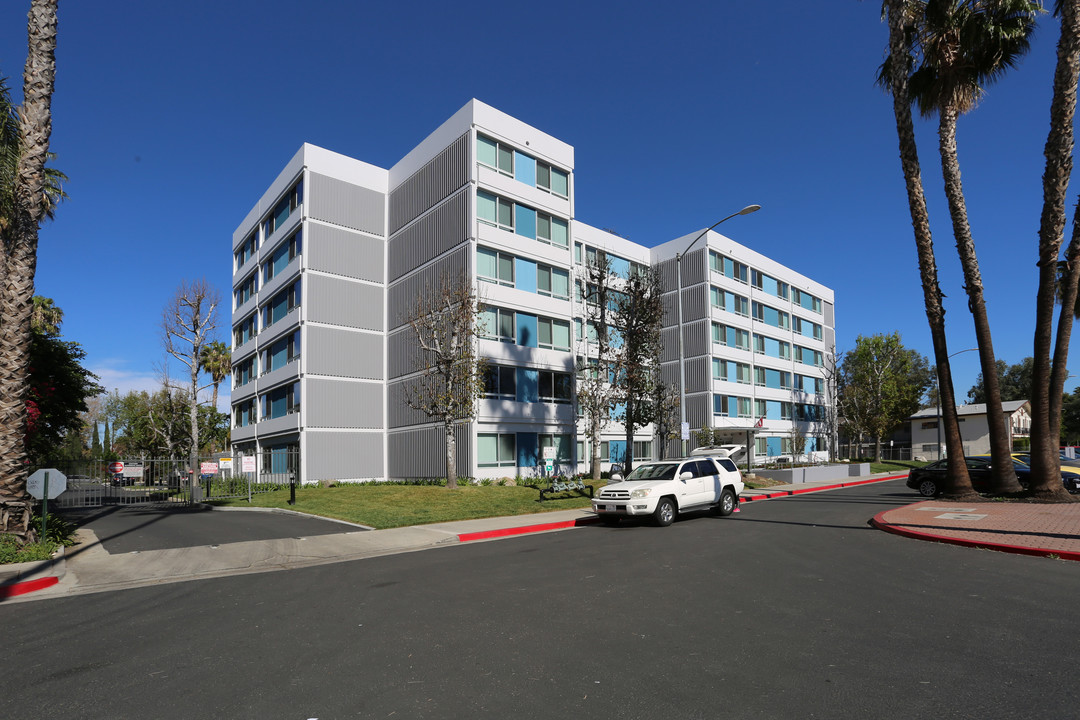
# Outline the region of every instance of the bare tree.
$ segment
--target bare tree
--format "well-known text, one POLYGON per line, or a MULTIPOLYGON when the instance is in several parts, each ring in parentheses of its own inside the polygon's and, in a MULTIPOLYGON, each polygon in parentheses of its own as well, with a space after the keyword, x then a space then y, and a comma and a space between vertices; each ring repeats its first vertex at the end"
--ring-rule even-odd
POLYGON ((613 365, 610 328, 613 293, 610 282, 611 276, 611 262, 599 249, 586 265, 584 294, 587 321, 584 352, 577 369, 577 395, 578 415, 584 419, 587 435, 590 441, 590 476, 595 481, 601 480, 601 433, 610 421, 610 415, 615 403, 615 392, 610 381, 613 365))
POLYGON ((175 385, 175 389, 182 389, 189 393, 188 403, 191 443, 189 461, 194 484, 198 476, 197 472, 199 440, 198 415, 198 396, 200 391, 210 388, 213 383, 209 382, 200 386, 199 377, 202 370, 201 361, 204 347, 212 341, 217 325, 217 309, 220 302, 220 294, 204 279, 191 282, 183 281, 164 309, 162 323, 164 346, 166 353, 187 367, 187 387, 175 385))
POLYGON ((634 430, 656 421, 657 409, 651 403, 655 385, 660 382, 659 371, 662 347, 661 332, 663 313, 663 287, 659 272, 654 267, 632 273, 615 297, 616 322, 619 329, 621 342, 615 352, 615 390, 618 400, 624 407, 623 419, 627 449, 623 472, 629 474, 633 467, 634 430))
POLYGON ((478 298, 471 283, 464 277, 453 279, 444 275, 436 288, 428 287, 406 320, 415 333, 419 350, 416 356, 416 370, 421 374, 406 383, 406 404, 443 424, 446 448, 446 476, 448 488, 457 488, 455 425, 474 417, 477 400, 483 390, 483 364, 477 356, 476 342, 479 319, 478 298))
POLYGON ((839 420, 837 391, 839 378, 838 369, 838 354, 834 343, 825 354, 825 363, 823 368, 825 399, 821 424, 821 429, 826 433, 829 446, 829 461, 835 461, 838 457, 837 452, 839 420))

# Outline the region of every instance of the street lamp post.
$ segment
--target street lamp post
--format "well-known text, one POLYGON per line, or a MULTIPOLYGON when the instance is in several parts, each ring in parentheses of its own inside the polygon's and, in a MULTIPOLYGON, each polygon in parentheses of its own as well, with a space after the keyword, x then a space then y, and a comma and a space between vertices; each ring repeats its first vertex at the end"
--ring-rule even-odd
MULTIPOLYGON (((937 396, 936 400, 937 410, 937 420, 936 424, 937 436, 937 458, 939 461, 942 457, 941 426, 942 419, 941 406, 940 371, 935 374, 937 389, 937 396)), ((955 356, 966 352, 977 351, 979 348, 970 348, 948 355, 948 360, 955 356)))
MULTIPOLYGON (((682 253, 676 254, 677 299, 678 316, 677 324, 680 380, 680 435, 687 422, 686 416, 685 399, 686 401, 683 337, 683 321, 681 271, 681 260, 701 238, 705 237, 710 231, 727 220, 739 215, 745 215, 758 211, 762 206, 755 204, 744 207, 739 211, 723 218, 699 234, 686 248, 682 253)), ((682 455, 686 457, 686 441, 685 438, 682 442, 682 455)), ((748 455, 751 449, 747 448, 748 455)))

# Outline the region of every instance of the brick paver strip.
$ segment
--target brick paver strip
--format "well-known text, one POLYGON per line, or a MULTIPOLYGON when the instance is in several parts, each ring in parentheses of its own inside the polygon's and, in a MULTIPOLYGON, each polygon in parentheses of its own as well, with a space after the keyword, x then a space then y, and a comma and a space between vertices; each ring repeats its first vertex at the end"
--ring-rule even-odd
POLYGON ((944 500, 930 500, 879 513, 871 522, 874 527, 908 537, 1024 554, 1044 556, 1054 555, 1065 559, 1080 560, 1080 503, 1050 504, 994 502, 976 503, 954 503, 944 500), (954 519, 939 517, 952 513, 984 515, 977 519, 954 519), (940 512, 927 510, 940 507, 940 512))

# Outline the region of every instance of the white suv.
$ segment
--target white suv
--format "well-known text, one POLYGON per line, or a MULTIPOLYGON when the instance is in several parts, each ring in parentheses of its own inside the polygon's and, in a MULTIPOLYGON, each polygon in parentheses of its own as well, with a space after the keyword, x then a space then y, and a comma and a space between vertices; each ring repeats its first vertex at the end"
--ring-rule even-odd
POLYGON ((636 467, 624 481, 620 475, 612 474, 612 483, 604 487, 592 502, 592 508, 605 524, 616 525, 623 516, 651 516, 658 526, 669 526, 679 512, 712 507, 722 516, 730 515, 735 509, 744 486, 739 470, 729 458, 695 457, 694 458, 647 462, 636 467))

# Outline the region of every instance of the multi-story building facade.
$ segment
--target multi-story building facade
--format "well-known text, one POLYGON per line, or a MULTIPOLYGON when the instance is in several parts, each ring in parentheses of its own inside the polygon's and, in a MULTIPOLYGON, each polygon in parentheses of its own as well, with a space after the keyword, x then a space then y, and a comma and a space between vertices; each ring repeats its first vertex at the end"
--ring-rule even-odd
MULTIPOLYGON (((835 350, 834 298, 832 290, 711 230, 681 260, 683 366, 687 422, 694 428, 709 427, 720 430, 720 442, 754 446, 754 457, 763 460, 800 455, 820 456, 827 453, 832 433, 829 421, 835 407, 828 375, 835 350)), ((669 309, 664 330, 663 376, 667 383, 680 383, 676 264, 675 256, 695 240, 696 233, 652 248, 652 259, 664 275, 669 309)))
MULTIPOLYGON (((458 473, 472 478, 536 474, 551 453, 558 473, 585 469, 591 451, 575 410, 575 369, 590 348, 588 314, 581 288, 589 259, 603 252, 618 277, 650 264, 669 266, 681 239, 651 249, 575 220, 573 147, 473 99, 388 171, 305 143, 234 233, 232 443, 237 454, 256 455, 261 473, 295 472, 304 481, 443 476, 446 443, 440 426, 406 402, 407 388, 416 375, 416 339, 406 320, 420 296, 447 278, 472 283, 483 304, 477 350, 488 366, 485 390, 474 418, 456 428, 458 473)), ((708 235, 708 248, 683 258, 687 384, 688 419, 694 427, 710 425, 740 429, 746 419, 765 417, 758 433, 780 434, 814 422, 813 408, 827 404, 820 364, 833 333, 831 291, 717 234, 708 235), (726 316, 729 296, 736 311, 726 316)), ((641 460, 656 454, 651 427, 639 429, 629 449, 616 410, 600 441, 604 462, 618 462, 628 450, 641 460)), ((665 377, 678 376, 669 341, 663 360, 665 377)), ((780 454, 782 442, 757 442, 759 455, 780 454)), ((677 331, 669 311, 665 340, 677 331)))

